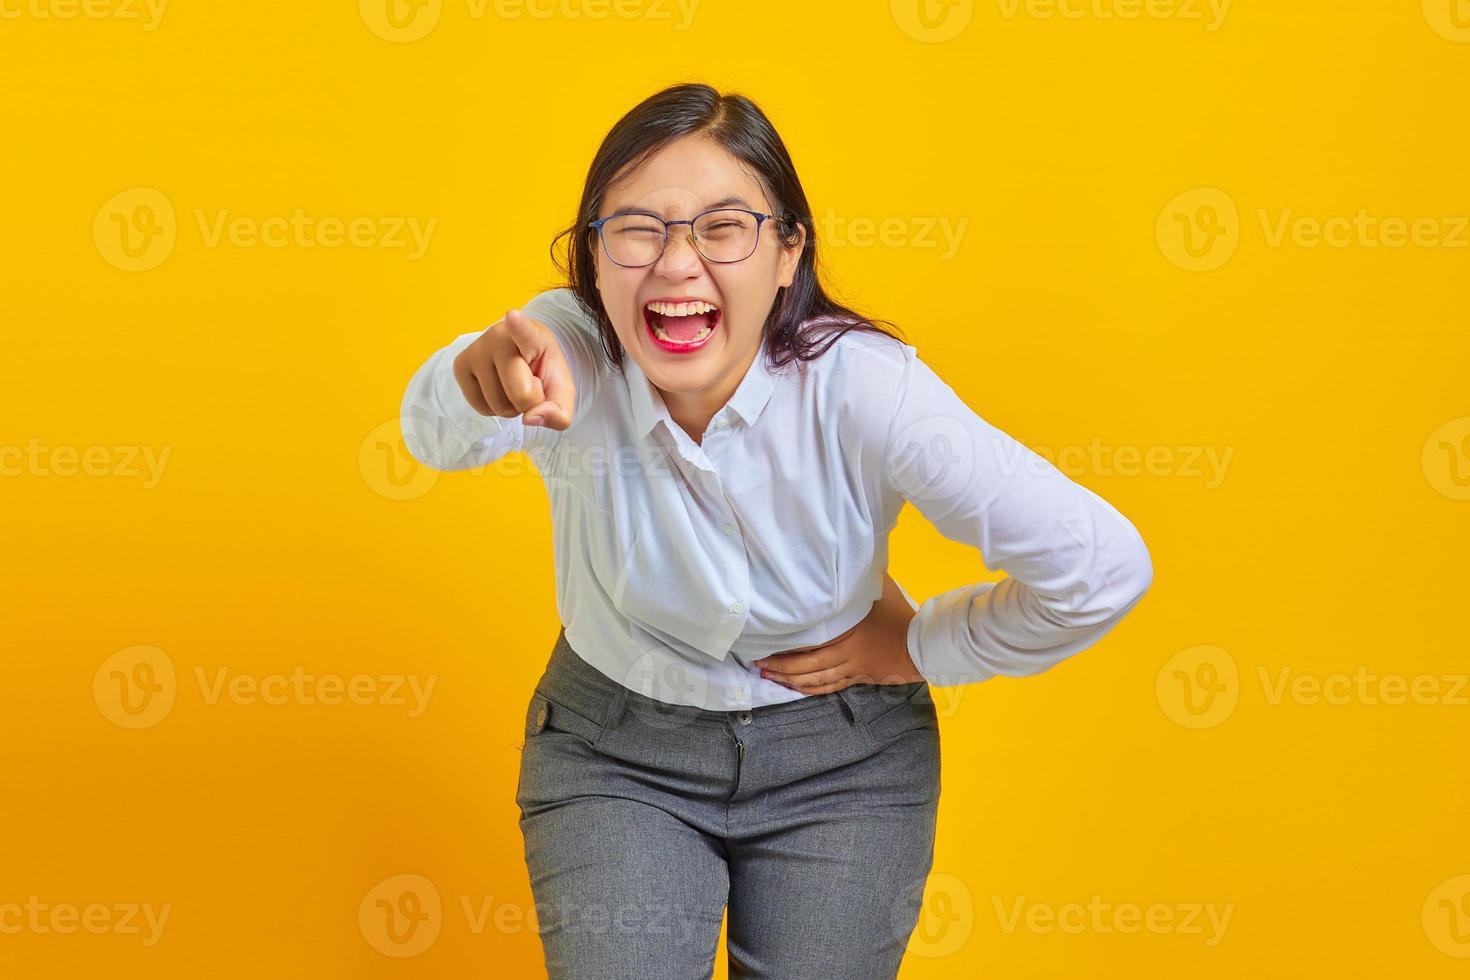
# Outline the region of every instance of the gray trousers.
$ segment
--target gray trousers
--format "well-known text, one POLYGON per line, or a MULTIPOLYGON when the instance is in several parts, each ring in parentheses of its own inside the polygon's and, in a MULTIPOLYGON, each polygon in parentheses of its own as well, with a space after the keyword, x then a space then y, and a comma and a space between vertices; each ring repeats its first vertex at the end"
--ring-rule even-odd
POLYGON ((712 974, 722 917, 728 905, 729 974, 731 978, 893 980, 916 922, 926 878, 931 866, 940 786, 939 734, 935 707, 926 681, 895 685, 856 684, 839 691, 741 711, 715 711, 663 703, 632 691, 587 663, 568 645, 563 630, 528 705, 516 801, 546 967, 551 980, 705 980, 712 974))

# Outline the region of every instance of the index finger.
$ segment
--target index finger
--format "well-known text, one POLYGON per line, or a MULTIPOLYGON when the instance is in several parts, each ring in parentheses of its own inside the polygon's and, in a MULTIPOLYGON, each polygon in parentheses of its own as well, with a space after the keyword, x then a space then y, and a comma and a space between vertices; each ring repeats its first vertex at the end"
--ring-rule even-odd
MULTIPOLYGON (((861 624, 862 620, 840 634, 819 644, 796 648, 776 654, 771 655, 752 662, 763 666, 774 658, 794 658, 800 654, 813 652, 829 648, 844 640, 856 631, 861 624)), ((779 667, 775 669, 788 669, 779 667)))
POLYGON ((839 652, 832 648, 832 642, 820 647, 784 652, 767 656, 753 662, 758 666, 783 673, 792 674, 803 674, 816 671, 842 663, 843 659, 839 652))

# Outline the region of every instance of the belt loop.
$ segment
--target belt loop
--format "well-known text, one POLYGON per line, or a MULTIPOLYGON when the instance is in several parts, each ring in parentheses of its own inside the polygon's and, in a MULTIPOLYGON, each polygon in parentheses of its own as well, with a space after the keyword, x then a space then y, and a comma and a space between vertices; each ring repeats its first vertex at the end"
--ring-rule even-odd
POLYGON ((625 707, 627 688, 620 683, 615 683, 613 693, 607 707, 603 727, 604 732, 616 727, 622 716, 625 707))

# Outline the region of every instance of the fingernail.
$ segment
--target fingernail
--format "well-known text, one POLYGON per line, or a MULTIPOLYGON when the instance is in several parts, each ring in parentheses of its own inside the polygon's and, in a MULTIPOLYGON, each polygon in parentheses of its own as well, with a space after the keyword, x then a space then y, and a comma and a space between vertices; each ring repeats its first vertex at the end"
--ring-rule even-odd
POLYGON ((760 676, 763 678, 768 678, 769 676, 766 670, 762 669, 760 672, 760 676))

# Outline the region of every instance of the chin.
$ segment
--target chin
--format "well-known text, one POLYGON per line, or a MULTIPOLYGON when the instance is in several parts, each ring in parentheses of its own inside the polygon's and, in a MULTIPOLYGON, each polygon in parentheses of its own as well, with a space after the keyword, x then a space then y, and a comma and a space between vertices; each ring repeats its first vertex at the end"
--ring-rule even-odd
POLYGON ((662 362, 656 362, 651 366, 640 365, 651 381, 661 390, 684 394, 696 393, 714 383, 724 369, 723 362, 716 363, 711 360, 699 365, 685 365, 678 363, 670 364, 662 362))

